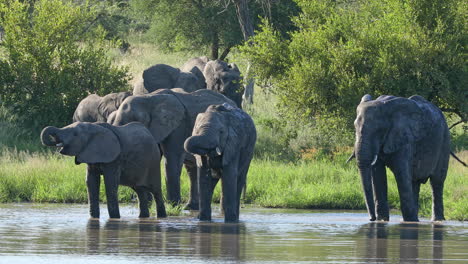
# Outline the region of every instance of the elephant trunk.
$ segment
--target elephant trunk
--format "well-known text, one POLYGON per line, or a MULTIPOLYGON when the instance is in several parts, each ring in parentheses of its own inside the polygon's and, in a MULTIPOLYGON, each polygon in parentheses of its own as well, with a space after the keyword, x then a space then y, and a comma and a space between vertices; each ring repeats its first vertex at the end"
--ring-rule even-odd
POLYGON ((202 155, 206 155, 210 153, 212 151, 217 148, 217 144, 213 140, 213 139, 208 136, 202 135, 195 135, 197 136, 192 136, 187 139, 184 144, 184 147, 187 152, 194 154, 202 155))
POLYGON ((51 126, 45 127, 42 131, 40 136, 42 144, 46 146, 57 146, 55 145, 62 143, 57 140, 57 134, 60 130, 58 128, 51 126))
POLYGON ((356 158, 358 162, 358 166, 360 173, 366 204, 367 209, 370 217, 370 221, 376 220, 375 204, 374 202, 372 180, 372 166, 375 164, 377 155, 373 153, 371 146, 368 145, 360 141, 359 140, 355 147, 356 158))

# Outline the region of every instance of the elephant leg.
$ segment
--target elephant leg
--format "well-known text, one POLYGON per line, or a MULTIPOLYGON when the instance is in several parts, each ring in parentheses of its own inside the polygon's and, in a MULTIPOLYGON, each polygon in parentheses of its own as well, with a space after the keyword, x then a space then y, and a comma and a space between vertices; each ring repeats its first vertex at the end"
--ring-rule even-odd
POLYGON ((156 188, 152 190, 152 193, 154 197, 156 205, 156 213, 158 218, 163 218, 167 217, 164 201, 160 187, 159 189, 156 188))
POLYGON ((404 221, 419 221, 417 213, 417 206, 414 200, 413 190, 412 183, 412 176, 410 172, 410 168, 407 163, 398 165, 392 168, 392 170, 395 176, 399 193, 400 199, 400 205, 404 221))
POLYGON ((86 182, 88 194, 88 200, 90 208, 90 216, 93 218, 99 218, 100 216, 99 201, 100 179, 100 173, 95 169, 91 167, 93 166, 88 165, 87 169, 86 182))
POLYGON ((388 193, 387 180, 386 170, 385 166, 383 162, 379 160, 372 168, 372 181, 374 193, 375 203, 377 215, 377 220, 389 221, 389 210, 387 194, 388 193))
POLYGON ((183 148, 183 143, 178 142, 177 135, 170 135, 168 139, 161 145, 164 155, 165 159, 166 185, 167 193, 167 199, 170 204, 176 205, 181 203, 180 188, 180 179, 181 171, 185 155, 185 152, 183 148))
POLYGON ((188 175, 190 179, 190 196, 189 200, 184 209, 189 210, 198 210, 199 208, 199 203, 198 184, 197 173, 198 175, 196 164, 184 164, 188 175))
POLYGON ((421 183, 416 181, 413 181, 412 184, 413 198, 416 205, 417 211, 418 213, 419 211, 419 196, 421 183))
POLYGON ((242 194, 242 192, 245 198, 245 194, 246 188, 245 189, 246 183, 246 177, 248 168, 244 170, 239 174, 239 178, 237 180, 237 204, 236 211, 238 218, 240 214, 240 202, 242 194))
POLYGON ((211 177, 211 170, 208 166, 206 157, 202 156, 202 166, 198 168, 198 182, 199 204, 199 219, 203 221, 211 221, 211 203, 214 189, 219 179, 211 177))
MULTIPOLYGON (((233 166, 224 166, 223 169, 223 175, 221 180, 222 182, 222 187, 224 207, 224 216, 225 222, 237 222, 239 218, 238 210, 238 206, 239 202, 237 198, 238 196, 238 178, 239 176, 237 172, 237 168, 233 166)), ((234 161, 233 164, 237 164, 234 161)))
POLYGON ((137 194, 139 203, 139 211, 140 209, 139 217, 142 218, 146 218, 150 216, 149 209, 150 206, 149 199, 148 199, 150 195, 149 194, 144 188, 140 187, 135 187, 134 190, 137 194))
POLYGON ((433 195, 432 204, 432 220, 435 221, 440 221, 445 220, 444 213, 443 196, 443 192, 444 182, 442 181, 433 180, 433 177, 431 177, 432 197, 433 195))
POLYGON ((120 168, 117 166, 109 166, 104 169, 104 180, 106 193, 108 212, 110 218, 120 218, 118 199, 118 188, 120 177, 120 168))

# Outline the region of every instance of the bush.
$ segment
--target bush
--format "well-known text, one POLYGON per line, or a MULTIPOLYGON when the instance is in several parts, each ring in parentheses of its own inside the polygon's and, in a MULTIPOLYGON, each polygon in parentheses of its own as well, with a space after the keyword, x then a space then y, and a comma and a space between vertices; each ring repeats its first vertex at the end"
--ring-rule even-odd
POLYGON ((80 100, 90 93, 104 94, 126 89, 128 78, 127 69, 113 66, 111 61, 106 56, 107 50, 112 43, 104 40, 106 33, 102 28, 93 26, 97 14, 92 7, 85 5, 76 5, 68 1, 52 0, 42 0, 36 1, 33 7, 18 0, 12 0, 0 5, 1 24, 4 29, 5 35, 2 44, 4 51, 0 61, 0 99, 16 122, 33 129, 39 129, 46 125, 51 124, 61 126, 71 122, 73 112, 80 100))
POLYGON ((290 33, 291 40, 287 43, 267 22, 254 38, 252 46, 246 45, 241 49, 245 56, 251 58, 257 76, 272 85, 272 89, 280 98, 279 104, 284 116, 311 123, 318 119, 334 121, 327 123, 333 126, 340 126, 351 130, 357 104, 365 93, 375 97, 385 94, 408 97, 414 94, 419 94, 448 112, 454 113, 464 120, 468 119, 468 107, 466 95, 467 71, 464 48, 468 34, 464 18, 463 0, 446 0, 429 1, 425 0, 405 1, 395 0, 373 1, 353 1, 297 0, 303 12, 293 20, 299 30, 290 33), (444 8, 441 12, 436 8, 444 8))

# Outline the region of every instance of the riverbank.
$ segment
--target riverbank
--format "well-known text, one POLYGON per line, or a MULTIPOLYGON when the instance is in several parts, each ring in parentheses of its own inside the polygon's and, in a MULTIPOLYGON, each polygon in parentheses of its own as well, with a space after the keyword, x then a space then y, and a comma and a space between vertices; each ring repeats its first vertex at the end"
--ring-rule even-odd
MULTIPOLYGON (((263 159, 254 159, 249 172, 247 183, 247 191, 244 203, 265 207, 313 209, 365 209, 364 201, 359 176, 355 163, 345 164, 346 156, 342 155, 332 160, 319 160, 307 162, 287 163, 263 159)), ((0 158, 0 202, 73 203, 87 203, 87 197, 85 179, 85 173, 86 165, 75 165, 72 158, 62 156, 56 153, 35 153, 8 151, 4 150, 0 158)), ((457 162, 451 159, 444 191, 445 214, 447 219, 453 220, 468 221, 468 187, 466 183, 467 171, 457 162)), ((431 210, 431 189, 429 183, 422 186, 420 196, 421 210, 420 215, 430 218, 431 210)), ((399 199, 395 180, 393 175, 390 171, 388 175, 389 191, 389 202, 392 209, 399 209, 399 199)), ((122 186, 119 190, 119 198, 121 202, 135 202, 132 190, 122 186)), ((188 198, 189 192, 189 182, 185 170, 181 178, 182 185, 181 190, 183 198, 188 198)), ((468 150, 457 154, 464 160, 468 160, 468 150)), ((214 201, 219 201, 220 186, 216 187, 214 201)), ((101 201, 105 201, 104 185, 101 185, 101 201)), ((165 194, 165 185, 163 179, 163 191, 165 194)), ((181 208, 175 208, 174 215, 181 208)))

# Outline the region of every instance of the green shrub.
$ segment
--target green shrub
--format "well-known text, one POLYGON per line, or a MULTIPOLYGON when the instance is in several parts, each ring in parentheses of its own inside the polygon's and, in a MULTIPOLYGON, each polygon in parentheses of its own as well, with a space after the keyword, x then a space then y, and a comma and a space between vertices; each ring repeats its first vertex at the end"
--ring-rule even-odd
POLYGON ((33 7, 18 0, 9 0, 0 5, 0 21, 5 33, 2 44, 4 51, 0 59, 0 99, 9 112, 19 124, 35 129, 39 129, 48 124, 61 126, 71 122, 73 112, 80 100, 90 93, 104 94, 125 89, 129 77, 125 68, 113 66, 111 61, 106 57, 107 50, 112 43, 105 40, 106 32, 100 27, 92 27, 97 14, 91 6, 85 5, 76 5, 71 2, 56 0, 40 0, 35 2, 33 7))

